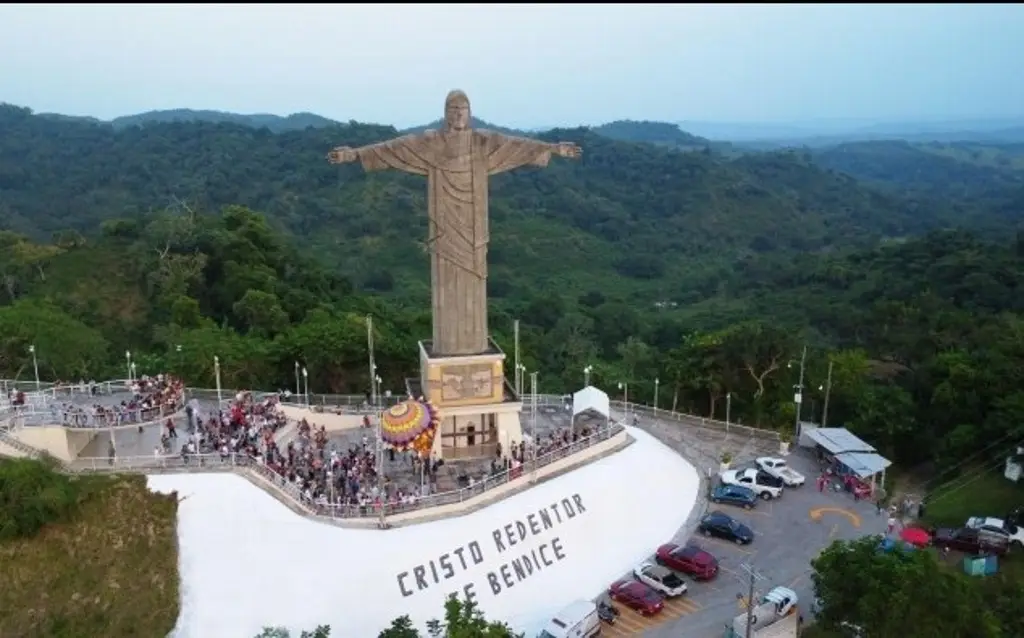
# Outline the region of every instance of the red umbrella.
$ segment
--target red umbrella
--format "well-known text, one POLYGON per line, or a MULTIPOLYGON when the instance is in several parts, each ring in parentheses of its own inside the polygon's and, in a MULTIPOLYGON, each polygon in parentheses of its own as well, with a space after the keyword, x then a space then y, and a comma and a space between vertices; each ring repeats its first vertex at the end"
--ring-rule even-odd
POLYGON ((929 545, 931 540, 930 534, 924 529, 913 527, 909 527, 904 529, 900 532, 900 536, 903 541, 918 547, 925 547, 929 545))

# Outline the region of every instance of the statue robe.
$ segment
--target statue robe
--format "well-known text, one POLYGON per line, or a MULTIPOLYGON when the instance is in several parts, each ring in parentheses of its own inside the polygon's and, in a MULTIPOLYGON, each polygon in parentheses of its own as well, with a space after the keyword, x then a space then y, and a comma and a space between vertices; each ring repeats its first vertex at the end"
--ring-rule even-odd
POLYGON ((487 284, 487 248, 489 240, 488 176, 528 165, 543 167, 547 165, 555 145, 537 140, 508 136, 485 130, 429 131, 355 149, 365 171, 370 171, 390 168, 427 177, 429 226, 428 241, 431 257, 433 336, 431 355, 438 356, 478 354, 488 351, 487 284))

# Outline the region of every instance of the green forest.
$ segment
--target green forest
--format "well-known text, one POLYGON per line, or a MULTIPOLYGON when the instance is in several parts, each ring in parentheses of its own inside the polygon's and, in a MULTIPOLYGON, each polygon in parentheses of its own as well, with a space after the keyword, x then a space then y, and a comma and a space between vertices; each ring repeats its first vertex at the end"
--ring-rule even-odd
MULTIPOLYGON (((1017 234, 1023 208, 1020 167, 991 158, 1014 155, 1014 148, 992 148, 977 156, 914 146, 901 171, 915 180, 883 183, 821 158, 822 149, 740 153, 699 146, 699 138, 676 136, 659 123, 619 122, 607 129, 556 130, 540 134, 544 139, 574 141, 584 148, 584 159, 497 177, 492 181, 491 330, 510 353, 514 320, 521 320, 524 364, 538 373, 542 393, 578 390, 586 366, 594 366, 593 381, 610 391, 625 382, 631 399, 659 405, 723 419, 728 395, 733 421, 782 430, 791 429, 801 350, 808 347, 803 418, 821 421, 830 363, 829 424, 848 426, 902 465, 933 461, 949 466, 970 453, 995 458, 1024 434, 1024 300, 1024 234, 1017 234), (984 189, 940 190, 955 176, 984 189), (945 170, 924 170, 938 156, 945 170)), ((365 316, 374 316, 377 362, 386 388, 398 390, 417 367, 415 343, 430 333, 424 182, 414 177, 330 166, 323 158, 331 146, 371 143, 398 134, 393 127, 353 123, 272 130, 234 121, 149 121, 118 125, 46 116, 6 104, 0 114, 0 377, 31 379, 33 345, 44 381, 123 377, 126 349, 145 373, 172 370, 194 386, 214 386, 213 356, 219 357, 224 387, 292 388, 296 361, 307 368, 312 393, 361 393, 368 390, 365 316)))

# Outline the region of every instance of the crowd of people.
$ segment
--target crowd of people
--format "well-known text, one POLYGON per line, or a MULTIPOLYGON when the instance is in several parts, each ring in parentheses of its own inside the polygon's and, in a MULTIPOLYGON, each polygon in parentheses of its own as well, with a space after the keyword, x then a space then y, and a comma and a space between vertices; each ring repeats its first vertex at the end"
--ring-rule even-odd
MULTIPOLYGON (((165 415, 172 414, 181 410, 184 397, 184 386, 180 379, 164 374, 160 374, 154 377, 144 376, 132 381, 127 389, 132 396, 117 403, 97 403, 90 405, 81 405, 70 402, 59 404, 55 402, 50 404, 50 409, 56 419, 63 425, 70 427, 98 428, 122 426, 128 424, 140 424, 156 420, 165 415)), ((99 394, 96 383, 83 385, 90 397, 99 394)))

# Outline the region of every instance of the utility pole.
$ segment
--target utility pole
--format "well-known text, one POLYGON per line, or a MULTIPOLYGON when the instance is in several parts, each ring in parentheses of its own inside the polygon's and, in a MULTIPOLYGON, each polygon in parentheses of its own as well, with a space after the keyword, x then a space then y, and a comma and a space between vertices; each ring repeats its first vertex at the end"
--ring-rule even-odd
POLYGON ((827 427, 828 412, 834 362, 830 359, 828 367, 827 378, 825 388, 825 394, 821 428, 827 427))
POLYGON ((795 400, 795 414, 794 441, 799 441, 800 436, 801 424, 802 393, 804 388, 804 380, 807 349, 806 344, 802 350, 799 372, 799 379, 798 383, 795 387, 794 402, 795 400))
POLYGON ((536 437, 537 411, 538 406, 537 401, 537 383, 538 373, 533 371, 530 375, 531 381, 531 440, 532 438, 531 453, 533 478, 536 479, 536 463, 537 441, 536 437))
POLYGON ((727 425, 731 424, 731 392, 727 392, 726 399, 726 423, 727 425))
MULTIPOLYGON (((373 324, 371 315, 367 315, 366 318, 368 355, 369 379, 371 384, 371 405, 377 407, 377 385, 375 380, 376 376, 376 369, 374 351, 373 324)), ((413 399, 418 399, 418 397, 413 397, 413 399)))
POLYGON ((755 606, 754 601, 754 596, 755 582, 764 578, 750 564, 744 564, 739 567, 748 575, 748 585, 746 615, 746 623, 745 638, 752 638, 753 634, 753 618, 755 606))
POLYGON ((514 363, 515 367, 514 384, 515 390, 521 402, 522 376, 522 372, 520 366, 520 323, 517 318, 514 322, 514 363))

